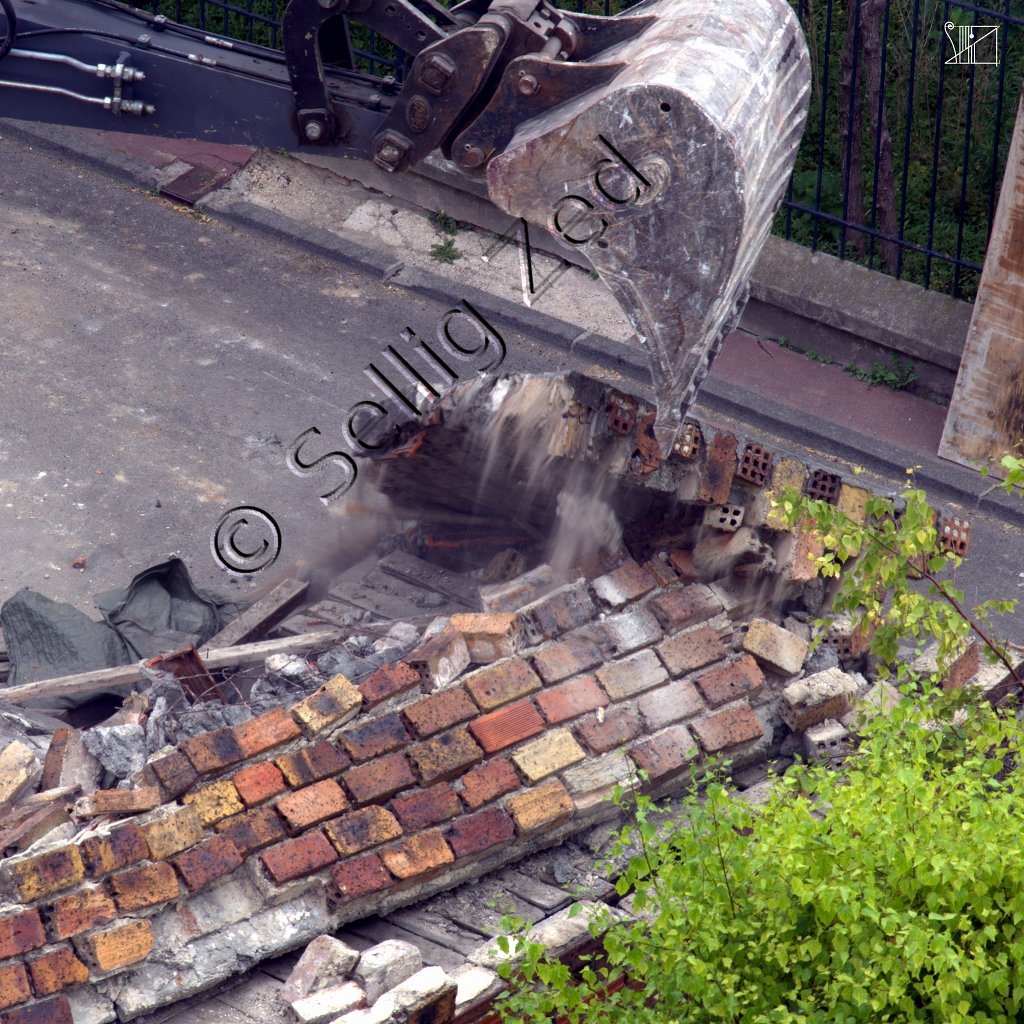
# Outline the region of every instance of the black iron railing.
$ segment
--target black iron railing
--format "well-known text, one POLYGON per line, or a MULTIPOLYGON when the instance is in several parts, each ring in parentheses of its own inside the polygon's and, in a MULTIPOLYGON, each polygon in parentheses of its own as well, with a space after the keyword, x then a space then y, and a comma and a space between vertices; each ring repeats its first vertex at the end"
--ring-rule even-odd
MULTIPOLYGON (((786 197, 773 225, 774 233, 811 247, 963 299, 974 298, 995 209, 1024 70, 1024 0, 1005 0, 995 8, 954 0, 790 0, 799 16, 811 52, 813 83, 809 122, 786 197)), ((280 47, 280 19, 287 0, 141 0, 137 5, 209 31, 274 48, 280 47)), ((402 77, 405 56, 389 42, 364 26, 351 26, 358 69, 373 75, 402 77)), ((630 8, 633 0, 564 0, 563 7, 607 16, 630 8)))

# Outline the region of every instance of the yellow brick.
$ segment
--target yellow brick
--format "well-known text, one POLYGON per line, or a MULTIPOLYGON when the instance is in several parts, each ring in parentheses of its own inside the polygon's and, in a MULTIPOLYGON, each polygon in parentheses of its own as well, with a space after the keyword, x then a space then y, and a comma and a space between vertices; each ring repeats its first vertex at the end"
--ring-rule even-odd
POLYGON ((153 860, 163 860, 200 842, 204 836, 203 824, 195 806, 184 806, 142 826, 153 860))
POLYGON ((362 701, 362 693, 342 674, 338 674, 317 690, 291 708, 291 713, 309 735, 314 736, 329 728, 340 726, 355 716, 359 711, 362 701))
POLYGON ((521 637, 521 627, 518 613, 459 613, 451 617, 449 625, 463 635, 473 662, 480 664, 488 664, 514 655, 518 649, 521 637))
POLYGON ((586 754, 567 729, 562 728, 550 731, 545 735, 521 748, 512 757, 517 766, 531 782, 536 782, 562 769, 570 766, 584 759, 586 754))
POLYGON ((866 505, 870 495, 866 489, 855 487, 843 482, 840 488, 836 506, 857 523, 863 524, 866 520, 866 505))
POLYGON ((183 798, 183 803, 193 805, 198 812, 203 825, 208 827, 223 819, 242 812, 246 809, 239 797, 238 792, 231 780, 223 780, 202 787, 183 798))
POLYGON ((520 832, 527 833, 558 824, 572 816, 574 809, 573 801, 565 787, 556 779, 535 788, 509 798, 505 807, 512 816, 520 832))
POLYGON ((118 924, 104 931, 94 932, 76 941, 80 951, 101 971, 112 971, 138 962, 146 958, 152 950, 154 941, 149 920, 143 919, 118 924))
POLYGON ((77 885, 84 880, 84 866, 79 848, 71 845, 61 847, 20 860, 9 861, 4 865, 3 874, 16 891, 21 902, 27 903, 77 885))
MULTIPOLYGON (((797 460, 786 458, 780 458, 774 463, 771 480, 771 489, 765 492, 765 499, 770 510, 771 500, 778 500, 783 490, 788 489, 795 489, 802 492, 807 475, 807 468, 797 460)), ((769 529, 778 530, 784 530, 785 526, 779 513, 768 511, 764 520, 765 524, 769 529)))

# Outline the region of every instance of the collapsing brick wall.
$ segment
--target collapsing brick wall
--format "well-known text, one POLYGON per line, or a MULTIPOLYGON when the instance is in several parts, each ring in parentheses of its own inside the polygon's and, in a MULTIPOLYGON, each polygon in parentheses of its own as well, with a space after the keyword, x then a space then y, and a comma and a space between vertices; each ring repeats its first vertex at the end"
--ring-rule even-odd
MULTIPOLYGON (((514 610, 469 613, 442 620, 404 661, 382 667, 357 687, 340 674, 292 706, 188 740, 151 761, 135 780, 135 794, 155 791, 163 806, 104 825, 70 843, 8 859, 0 867, 5 907, 0 910, 0 1007, 2 1024, 123 1021, 201 991, 240 971, 368 914, 382 914, 505 864, 615 813, 606 799, 616 785, 633 784, 637 767, 649 775, 649 790, 660 794, 687 785, 691 766, 719 754, 739 765, 767 757, 787 736, 841 716, 858 693, 854 683, 803 675, 807 640, 765 618, 742 629, 744 577, 731 575, 735 559, 719 579, 714 558, 703 583, 695 566, 699 547, 661 550, 643 564, 627 559, 610 573, 553 587, 548 574, 534 572, 488 591, 485 604, 515 604, 514 610)), ((714 512, 708 543, 736 536, 727 507, 760 508, 756 550, 814 549, 813 534, 787 538, 767 513, 763 489, 804 480, 808 470, 793 460, 776 460, 774 468, 738 479, 737 441, 722 433, 699 445, 694 488, 714 512)), ((793 554, 772 561, 773 593, 790 604, 813 575, 793 554)), ((93 806, 130 810, 132 793, 95 793, 93 806)), ((864 492, 843 484, 836 493, 853 508, 864 492)))

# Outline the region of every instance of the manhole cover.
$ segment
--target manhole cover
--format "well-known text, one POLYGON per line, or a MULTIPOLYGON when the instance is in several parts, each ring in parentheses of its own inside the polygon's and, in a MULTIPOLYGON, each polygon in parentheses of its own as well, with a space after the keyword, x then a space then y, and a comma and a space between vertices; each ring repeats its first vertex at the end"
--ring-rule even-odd
POLYGON ((231 175, 230 171, 212 169, 203 165, 196 165, 161 187, 160 194, 176 201, 191 205, 224 183, 231 175))

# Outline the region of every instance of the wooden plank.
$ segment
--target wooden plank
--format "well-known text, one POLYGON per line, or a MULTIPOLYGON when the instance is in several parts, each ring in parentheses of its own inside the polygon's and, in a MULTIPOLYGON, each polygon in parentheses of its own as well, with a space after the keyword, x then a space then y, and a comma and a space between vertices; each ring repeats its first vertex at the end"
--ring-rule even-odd
POLYGON ((993 475, 1001 478, 1006 474, 999 462, 1003 455, 1013 450, 1024 435, 1024 89, 1023 85, 998 204, 968 335, 939 450, 942 457, 975 469, 985 463, 993 475))
POLYGON ((267 594, 226 626, 207 643, 213 649, 229 647, 251 641, 284 618, 300 604, 308 589, 308 582, 289 578, 280 583, 267 594))
POLYGON ((421 602, 424 591, 416 591, 408 585, 379 571, 370 571, 361 583, 348 583, 334 586, 330 592, 330 597, 358 608, 370 611, 385 620, 402 620, 427 614, 441 615, 456 611, 463 610, 461 606, 450 601, 443 602, 435 607, 426 607, 421 602))
POLYGON ((396 550, 381 558, 378 563, 379 568, 388 574, 446 596, 464 605, 467 609, 475 611, 480 607, 477 581, 461 573, 450 571, 403 551, 396 550))
POLYGON ((412 933, 386 918, 374 917, 350 924, 347 930, 378 943, 389 940, 399 940, 411 943, 419 949, 425 966, 438 966, 450 970, 465 964, 465 955, 452 950, 429 939, 412 933))
POLYGON ((469 954, 479 947, 483 940, 478 932, 466 930, 435 911, 421 907, 414 909, 404 909, 388 915, 388 920, 395 922, 412 933, 431 940, 463 954, 469 954))
POLYGON ((507 869, 494 877, 508 890, 548 914, 556 912, 572 902, 572 897, 563 890, 526 875, 514 869, 507 869))
MULTIPOLYGON (((136 684, 140 679, 140 669, 138 664, 104 669, 25 684, 0 690, 0 700, 16 704, 24 703, 38 698, 71 695, 82 696, 103 691, 111 687, 136 684)), ((322 645, 326 645, 339 637, 338 631, 331 629, 294 637, 272 640, 215 650, 205 647, 199 652, 208 669, 239 667, 259 663, 272 654, 298 653, 322 645)))

